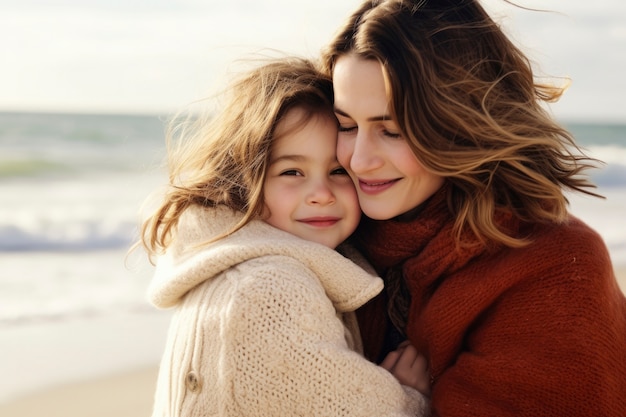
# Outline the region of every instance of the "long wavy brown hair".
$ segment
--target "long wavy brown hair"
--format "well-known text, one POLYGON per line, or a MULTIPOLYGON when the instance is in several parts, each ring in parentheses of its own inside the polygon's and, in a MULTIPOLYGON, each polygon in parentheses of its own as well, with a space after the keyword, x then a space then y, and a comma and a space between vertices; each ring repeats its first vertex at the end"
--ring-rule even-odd
POLYGON ((288 111, 297 107, 305 110, 299 127, 312 118, 322 115, 334 119, 332 108, 332 84, 329 77, 324 76, 316 62, 298 57, 281 57, 262 61, 261 65, 233 80, 231 85, 226 89, 227 95, 224 106, 215 114, 191 115, 187 118, 173 120, 168 133, 168 160, 169 184, 154 212, 143 223, 141 229, 141 241, 151 257, 169 246, 180 215, 191 205, 211 207, 222 205, 244 214, 242 219, 229 233, 236 231, 254 218, 261 215, 263 210, 263 184, 277 125, 288 111))
POLYGON ((570 190, 598 196, 593 190, 594 186, 581 172, 599 162, 585 155, 569 132, 555 121, 544 105, 561 98, 564 88, 536 81, 530 61, 511 41, 476 0, 367 0, 353 13, 323 52, 323 67, 330 76, 337 58, 349 54, 381 63, 390 100, 389 110, 419 161, 430 171, 445 178, 449 182, 448 205, 456 220, 455 233, 460 244, 463 230, 468 230, 482 242, 496 242, 515 247, 525 246, 532 238, 510 236, 497 225, 497 212, 504 211, 528 222, 562 222, 567 216, 567 201, 563 190, 570 190))

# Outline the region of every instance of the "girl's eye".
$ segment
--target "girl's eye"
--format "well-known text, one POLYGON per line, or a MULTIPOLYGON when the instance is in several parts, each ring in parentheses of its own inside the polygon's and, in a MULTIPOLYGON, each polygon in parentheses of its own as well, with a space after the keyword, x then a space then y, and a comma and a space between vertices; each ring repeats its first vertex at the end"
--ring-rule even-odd
POLYGON ((348 175, 347 171, 342 167, 337 167, 339 168, 334 169, 331 171, 331 175, 348 175))
POLYGON ((283 176, 300 176, 302 175, 299 171, 294 169, 289 169, 291 170, 286 170, 281 172, 280 175, 283 176))
POLYGON ((350 132, 356 130, 356 126, 345 126, 339 125, 338 130, 340 132, 350 132))

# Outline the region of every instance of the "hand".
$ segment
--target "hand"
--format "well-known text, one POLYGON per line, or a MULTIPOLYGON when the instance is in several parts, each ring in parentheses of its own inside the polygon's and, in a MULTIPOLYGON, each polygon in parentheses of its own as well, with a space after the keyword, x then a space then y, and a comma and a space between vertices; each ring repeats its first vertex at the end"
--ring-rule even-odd
POLYGON ((385 358, 380 366, 392 373, 401 384, 409 386, 415 389, 425 396, 430 396, 430 378, 428 370, 428 365, 424 355, 419 354, 417 350, 409 341, 405 341, 394 351, 390 352, 385 358))

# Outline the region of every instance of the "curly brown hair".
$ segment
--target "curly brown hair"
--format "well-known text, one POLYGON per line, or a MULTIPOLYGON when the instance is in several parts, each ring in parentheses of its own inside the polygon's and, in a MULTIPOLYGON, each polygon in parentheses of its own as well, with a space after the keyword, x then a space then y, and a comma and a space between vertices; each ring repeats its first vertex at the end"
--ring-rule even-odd
POLYGON ((234 80, 227 90, 228 96, 225 104, 217 114, 191 115, 181 120, 173 119, 168 134, 168 159, 169 181, 166 191, 153 214, 144 221, 141 228, 141 242, 151 256, 167 248, 171 241, 173 231, 182 213, 191 205, 211 207, 222 205, 244 214, 242 219, 228 234, 234 232, 263 212, 263 185, 276 127, 288 111, 297 107, 305 109, 300 125, 317 116, 334 117, 332 109, 332 84, 330 78, 324 75, 314 61, 297 57, 282 57, 269 60, 234 80))
POLYGON ((367 0, 350 17, 322 54, 324 69, 331 77, 336 59, 347 54, 381 62, 389 96, 391 113, 416 156, 426 169, 445 178, 449 182, 448 205, 456 220, 455 229, 458 243, 464 230, 470 230, 481 242, 494 241, 515 247, 524 246, 530 239, 510 236, 497 225, 496 214, 502 210, 528 222, 561 222, 566 218, 568 202, 563 190, 573 190, 597 196, 591 189, 595 187, 581 172, 600 162, 585 155, 569 132, 555 121, 543 105, 559 99, 565 89, 536 81, 530 61, 512 42, 476 0, 367 0))

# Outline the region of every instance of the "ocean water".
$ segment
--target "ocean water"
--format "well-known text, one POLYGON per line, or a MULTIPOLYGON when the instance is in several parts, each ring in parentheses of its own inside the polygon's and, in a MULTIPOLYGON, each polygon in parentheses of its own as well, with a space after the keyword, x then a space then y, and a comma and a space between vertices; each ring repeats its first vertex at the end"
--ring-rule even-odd
MULTIPOLYGON (((121 312, 151 311, 143 297, 153 268, 139 252, 126 259, 126 252, 137 237, 138 212, 145 197, 165 181, 165 172, 161 165, 164 154, 165 119, 156 116, 43 114, 0 113, 0 326, 14 326, 26 323, 56 321, 78 316, 94 317, 121 312)), ((595 171, 592 176, 606 200, 571 195, 572 212, 586 221, 604 237, 616 265, 626 265, 626 228, 622 219, 626 209, 626 125, 572 124, 568 126, 590 154, 606 162, 605 166, 595 171)))
POLYGON ((0 113, 0 325, 16 325, 34 322, 58 321, 78 316, 89 317, 126 312, 150 311, 143 297, 152 271, 141 250, 127 257, 127 251, 136 240, 140 207, 147 196, 166 180, 163 167, 165 119, 157 116, 134 116, 0 113))

